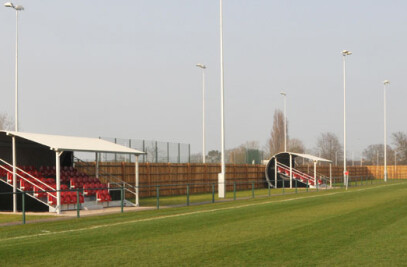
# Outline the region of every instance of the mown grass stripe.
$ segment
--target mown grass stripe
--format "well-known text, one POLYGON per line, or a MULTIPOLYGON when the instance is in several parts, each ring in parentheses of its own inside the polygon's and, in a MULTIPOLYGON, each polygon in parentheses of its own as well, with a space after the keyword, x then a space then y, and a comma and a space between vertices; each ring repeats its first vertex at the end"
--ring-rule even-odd
POLYGON ((113 223, 103 224, 90 226, 81 228, 58 231, 51 231, 42 233, 26 235, 17 236, 6 238, 0 239, 0 242, 7 241, 15 240, 19 240, 42 237, 46 236, 55 235, 66 234, 78 232, 96 230, 101 228, 112 227, 123 225, 130 224, 153 221, 173 218, 209 213, 230 210, 238 209, 257 206, 270 204, 287 202, 291 201, 308 199, 331 196, 333 195, 350 193, 363 191, 381 188, 390 186, 401 185, 396 183, 394 184, 388 184, 375 186, 373 187, 356 189, 347 191, 323 192, 314 195, 284 199, 280 200, 274 200, 252 203, 227 207, 212 209, 195 211, 176 214, 167 215, 148 218, 125 221, 113 223))

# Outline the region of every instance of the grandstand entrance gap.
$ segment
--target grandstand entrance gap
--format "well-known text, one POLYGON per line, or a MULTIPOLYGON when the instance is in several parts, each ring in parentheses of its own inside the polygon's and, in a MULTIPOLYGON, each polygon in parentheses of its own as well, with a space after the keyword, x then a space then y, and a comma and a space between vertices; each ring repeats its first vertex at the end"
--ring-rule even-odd
POLYGON ((127 205, 138 206, 139 193, 138 188, 139 177, 138 168, 138 157, 146 153, 100 139, 94 138, 74 137, 5 131, 0 131, 0 194, 0 210, 12 210, 16 212, 21 204, 17 198, 18 192, 28 196, 26 210, 34 211, 47 209, 51 212, 59 213, 63 210, 77 209, 77 202, 82 210, 110 206, 121 205, 120 201, 114 201, 111 183, 103 184, 99 181, 98 153, 113 153, 135 155, 135 186, 131 185, 123 181, 119 183, 122 189, 135 195, 135 204, 126 201, 127 205), (73 151, 96 153, 96 172, 93 177, 83 173, 79 173, 74 167, 73 151))
POLYGON ((321 188, 332 187, 332 170, 331 172, 332 161, 322 158, 307 154, 303 154, 290 152, 282 152, 271 157, 266 166, 265 173, 266 179, 270 187, 277 188, 286 187, 293 188, 294 182, 299 187, 321 188), (300 158, 313 162, 313 174, 296 168, 297 164, 295 160, 300 158), (320 162, 324 162, 329 163, 330 169, 330 176, 328 177, 317 173, 317 164, 320 162))

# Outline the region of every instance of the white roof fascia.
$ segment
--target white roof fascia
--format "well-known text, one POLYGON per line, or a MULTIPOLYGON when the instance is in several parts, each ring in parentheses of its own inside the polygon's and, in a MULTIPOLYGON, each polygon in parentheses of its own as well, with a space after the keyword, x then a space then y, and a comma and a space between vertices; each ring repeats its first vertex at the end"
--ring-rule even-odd
POLYGON ((145 152, 137 150, 120 145, 100 139, 96 138, 77 137, 65 136, 53 135, 30 133, 7 131, 5 131, 7 135, 12 136, 20 137, 28 140, 48 147, 52 150, 57 151, 68 151, 89 152, 112 153, 131 154, 138 155, 145 154, 145 152))
POLYGON ((308 154, 304 154, 296 153, 286 152, 289 153, 293 155, 309 159, 314 160, 312 161, 327 162, 332 163, 332 161, 330 160, 318 157, 308 154))
POLYGON ((281 152, 276 155, 287 154, 291 154, 291 155, 300 157, 312 160, 312 161, 321 162, 325 162, 332 163, 332 161, 330 160, 318 157, 308 154, 295 153, 291 152, 281 152))

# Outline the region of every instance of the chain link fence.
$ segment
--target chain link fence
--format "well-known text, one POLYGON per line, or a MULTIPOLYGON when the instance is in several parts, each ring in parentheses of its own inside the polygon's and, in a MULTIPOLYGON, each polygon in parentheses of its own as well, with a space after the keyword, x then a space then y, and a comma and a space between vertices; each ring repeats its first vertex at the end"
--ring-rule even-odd
MULTIPOLYGON (((149 140, 115 138, 105 137, 98 137, 101 139, 127 147, 145 152, 148 154, 140 156, 140 162, 159 163, 188 163, 191 161, 190 150, 190 144, 178 143, 164 142, 149 140)), ((104 162, 134 162, 134 158, 130 155, 111 153, 100 153, 100 160, 104 162)), ((95 161, 95 153, 74 152, 76 157, 86 161, 95 161)))

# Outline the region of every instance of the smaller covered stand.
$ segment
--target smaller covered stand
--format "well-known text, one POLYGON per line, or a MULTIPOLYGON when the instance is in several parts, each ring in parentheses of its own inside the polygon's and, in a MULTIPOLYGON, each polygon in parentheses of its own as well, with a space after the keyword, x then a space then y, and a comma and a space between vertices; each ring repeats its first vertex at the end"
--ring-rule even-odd
POLYGON ((331 169, 332 161, 330 160, 318 157, 308 154, 303 154, 291 152, 281 152, 271 157, 266 166, 265 173, 266 179, 270 186, 276 188, 283 185, 284 180, 280 180, 280 185, 278 178, 278 165, 281 164, 289 168, 289 187, 292 188, 293 186, 293 171, 295 168, 295 159, 298 157, 305 159, 311 160, 314 164, 314 172, 313 174, 314 182, 317 186, 317 173, 316 171, 318 162, 324 162, 329 163, 330 167, 330 187, 332 187, 332 173, 331 169))

